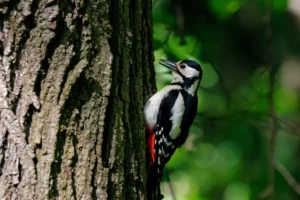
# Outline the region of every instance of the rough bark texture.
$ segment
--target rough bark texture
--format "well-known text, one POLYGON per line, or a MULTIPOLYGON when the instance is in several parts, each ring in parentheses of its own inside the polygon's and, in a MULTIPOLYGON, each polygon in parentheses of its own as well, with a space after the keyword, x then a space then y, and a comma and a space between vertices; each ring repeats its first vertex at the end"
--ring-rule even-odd
POLYGON ((145 199, 145 148, 143 118, 142 112, 144 101, 154 83, 152 44, 151 0, 97 0, 93 1, 77 0, 56 1, 52 0, 0 0, 0 199, 32 199, 145 199))

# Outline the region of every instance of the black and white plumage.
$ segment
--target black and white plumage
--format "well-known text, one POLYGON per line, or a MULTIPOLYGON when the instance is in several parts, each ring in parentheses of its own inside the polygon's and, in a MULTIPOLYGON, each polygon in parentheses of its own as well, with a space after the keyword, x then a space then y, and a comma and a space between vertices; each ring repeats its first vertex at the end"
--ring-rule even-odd
POLYGON ((148 159, 149 163, 147 188, 148 192, 148 200, 156 199, 159 194, 155 194, 159 188, 159 184, 161 179, 164 166, 169 161, 175 150, 183 144, 186 140, 188 135, 189 129, 193 122, 197 111, 198 100, 197 96, 197 92, 203 73, 199 64, 191 60, 184 60, 176 63, 171 61, 161 59, 160 64, 172 70, 173 72, 173 79, 170 85, 166 86, 151 97, 146 104, 144 109, 144 113, 146 124, 147 135, 148 159))

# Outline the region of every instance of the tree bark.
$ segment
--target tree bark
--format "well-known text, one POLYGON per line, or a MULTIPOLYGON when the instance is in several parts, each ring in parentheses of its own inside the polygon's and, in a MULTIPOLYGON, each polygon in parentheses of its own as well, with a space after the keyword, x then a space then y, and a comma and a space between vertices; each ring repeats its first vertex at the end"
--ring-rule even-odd
POLYGON ((142 111, 145 99, 155 85, 153 64, 151 6, 151 0, 97 0, 93 1, 81 0, 58 1, 50 0, 1 0, 0 5, 0 199, 28 199, 32 200, 47 199, 145 199, 146 172, 145 159, 145 137, 142 111))

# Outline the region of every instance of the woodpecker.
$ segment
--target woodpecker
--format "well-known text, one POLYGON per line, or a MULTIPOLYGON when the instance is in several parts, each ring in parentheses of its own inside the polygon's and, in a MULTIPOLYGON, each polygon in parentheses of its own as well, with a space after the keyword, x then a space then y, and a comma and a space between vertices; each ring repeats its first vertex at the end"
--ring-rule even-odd
POLYGON ((148 179, 147 184, 148 200, 159 199, 160 193, 160 182, 165 164, 169 161, 175 150, 185 142, 188 136, 189 129, 193 122, 197 112, 198 101, 197 92, 203 73, 201 66, 197 62, 190 60, 186 60, 175 62, 163 59, 160 59, 160 64, 172 70, 173 79, 171 83, 153 95, 146 103, 144 109, 144 114, 146 126, 146 134, 148 154, 148 179))

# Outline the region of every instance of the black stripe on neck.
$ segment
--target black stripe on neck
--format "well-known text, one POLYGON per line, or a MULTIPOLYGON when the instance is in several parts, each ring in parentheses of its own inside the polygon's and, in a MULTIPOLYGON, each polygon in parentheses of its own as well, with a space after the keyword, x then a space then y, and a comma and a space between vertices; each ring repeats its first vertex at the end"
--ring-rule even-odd
POLYGON ((194 84, 197 79, 198 78, 184 78, 184 86, 185 88, 189 88, 194 84))
POLYGON ((182 87, 183 87, 183 83, 177 82, 173 82, 169 85, 178 85, 182 87))

